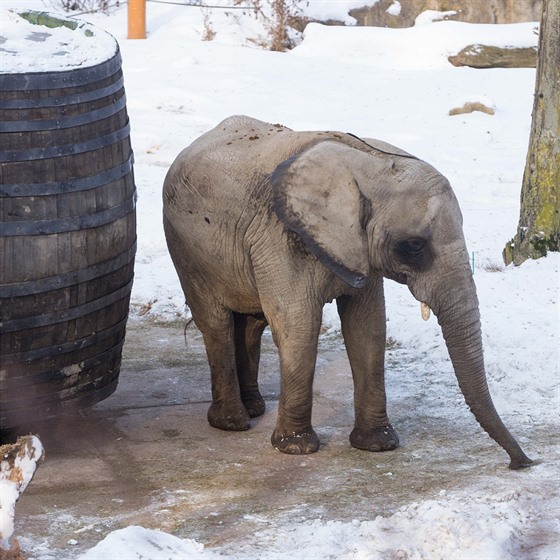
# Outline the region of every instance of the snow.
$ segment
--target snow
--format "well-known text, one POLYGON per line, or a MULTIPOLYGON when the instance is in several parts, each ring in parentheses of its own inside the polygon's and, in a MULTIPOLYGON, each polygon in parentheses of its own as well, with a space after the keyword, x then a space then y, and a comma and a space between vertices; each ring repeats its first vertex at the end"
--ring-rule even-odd
POLYGON ((392 5, 388 7, 390 8, 387 8, 386 12, 391 15, 396 16, 400 15, 402 8, 401 3, 395 0, 392 5))
POLYGON ((306 26, 304 42, 290 53, 293 55, 321 59, 366 66, 377 69, 411 70, 444 69, 449 67, 448 57, 457 53, 468 44, 481 43, 498 46, 523 47, 536 45, 536 36, 533 32, 534 24, 529 23, 502 25, 476 25, 453 21, 447 21, 436 24, 424 25, 401 29, 376 28, 374 33, 367 27, 335 27, 312 23, 306 26), (468 32, 468 40, 464 42, 468 32))
MULTIPOLYGON (((369 521, 353 520, 349 522, 313 520, 293 526, 262 530, 253 535, 259 542, 258 556, 244 545, 236 558, 246 560, 257 557, 261 560, 288 560, 303 558, 310 560, 340 559, 359 560, 390 558, 407 560, 438 559, 469 560, 476 557, 486 560, 501 560, 514 557, 515 545, 522 531, 531 525, 531 517, 538 510, 538 504, 514 491, 505 495, 468 498, 461 496, 447 496, 444 490, 438 499, 414 502, 388 517, 378 516, 369 521)), ((216 560, 224 556, 189 539, 182 539, 154 530, 149 530, 139 527, 128 527, 112 533, 87 553, 79 560, 139 560, 146 558, 153 560, 216 560)))
POLYGON ((278 560, 298 557, 320 560, 327 558, 362 559, 375 558, 418 559, 449 558, 456 560, 476 558, 498 559, 507 557, 511 545, 515 540, 516 532, 529 522, 530 505, 523 514, 514 510, 524 501, 515 494, 472 500, 467 500, 447 497, 443 491, 440 499, 410 504, 389 517, 378 516, 372 521, 354 521, 347 523, 335 521, 313 521, 296 529, 295 534, 268 532, 257 535, 267 543, 271 538, 272 550, 264 558, 268 560, 278 560), (306 542, 302 551, 299 545, 291 550, 285 550, 285 543, 290 541, 297 543, 306 542), (305 536, 313 533, 313 541, 305 536), (480 539, 473 540, 473 532, 480 539))
POLYGON ((6 461, 4 457, 0 457, 0 550, 10 550, 10 539, 14 531, 15 504, 33 477, 39 460, 43 455, 43 447, 40 440, 35 436, 25 436, 17 441, 17 450, 14 461, 6 461))
POLYGON ((452 10, 450 11, 446 11, 426 10, 418 15, 415 21, 415 27, 430 24, 439 21, 444 20, 449 17, 453 16, 457 14, 457 12, 452 10))
POLYGON ((305 15, 311 19, 323 21, 332 20, 341 21, 347 25, 354 25, 357 21, 347 13, 353 9, 361 8, 365 5, 373 6, 380 0, 371 0, 367 1, 361 0, 347 0, 342 2, 339 0, 308 0, 308 5, 304 9, 305 15))
POLYGON ((80 560, 98 560, 102 559, 113 560, 140 560, 144 559, 155 560, 206 560, 219 557, 209 552, 204 552, 204 546, 190 539, 180 539, 172 535, 159 531, 146 529, 138 526, 130 526, 111 533, 105 539, 82 556, 80 560))
MULTIPOLYGON (((257 48, 256 41, 267 33, 262 23, 239 11, 210 10, 210 23, 216 34, 214 41, 203 41, 203 11, 197 8, 148 3, 148 40, 126 40, 126 6, 106 15, 81 16, 115 36, 120 44, 135 155, 135 174, 138 190, 138 252, 132 298, 134 314, 161 319, 184 318, 183 297, 165 245, 161 221, 161 185, 170 163, 187 144, 231 114, 244 114, 303 130, 339 130, 388 141, 431 163, 450 179, 463 211, 465 235, 474 263, 474 276, 479 294, 489 382, 497 409, 516 424, 558 431, 559 390, 558 253, 515 267, 502 266, 501 250, 517 229, 519 198, 530 128, 535 75, 534 69, 480 70, 453 67, 446 58, 472 43, 506 46, 536 46, 535 23, 504 25, 474 25, 450 21, 433 22, 437 14, 426 14, 410 29, 346 28, 309 24, 301 44, 289 53, 272 53, 257 48), (451 117, 448 110, 465 101, 482 101, 497 111, 493 117, 479 112, 451 117)), ((142 527, 128 527, 111 534, 83 556, 82 560, 219 558, 273 560, 296 557, 362 559, 395 558, 457 558, 510 559, 527 532, 541 531, 549 537, 529 557, 543 560, 557 557, 559 496, 538 493, 543 481, 558 479, 558 448, 536 446, 529 440, 520 443, 539 464, 525 473, 504 473, 509 491, 493 496, 487 486, 442 494, 431 500, 410 503, 391 515, 355 520, 310 520, 270 526, 225 552, 142 527), (534 490, 519 492, 521 480, 530 480, 534 490)), ((388 335, 409 352, 422 356, 426 367, 452 371, 437 320, 422 321, 419 305, 405 287, 387 281, 388 335)), ((365 2, 315 1, 306 10, 307 15, 349 21, 347 10, 365 2)), ((332 332, 340 328, 333 304, 325 307, 324 324, 332 332)), ((2 7, 44 7, 39 1, 2 0, 2 7)), ((14 20, 2 15, 3 29, 14 20)))
MULTIPOLYGON (((0 52, 0 73, 46 72, 68 70, 75 68, 93 66, 109 59, 117 52, 117 43, 112 36, 100 29, 83 22, 74 30, 64 26, 52 29, 39 25, 33 24, 20 16, 25 10, 18 7, 18 11, 4 11, 0 23, 0 37, 2 38, 0 52)), ((73 21, 65 18, 67 24, 73 21)))

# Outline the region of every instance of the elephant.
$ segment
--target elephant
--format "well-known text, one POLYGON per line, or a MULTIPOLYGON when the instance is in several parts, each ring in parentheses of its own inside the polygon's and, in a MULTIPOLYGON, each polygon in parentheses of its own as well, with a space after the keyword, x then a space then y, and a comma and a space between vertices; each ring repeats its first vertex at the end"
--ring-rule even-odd
POLYGON ((276 449, 287 454, 307 454, 319 450, 320 441, 311 424, 313 380, 324 304, 335 300, 353 379, 355 422, 349 438, 352 447, 370 451, 386 451, 398 447, 399 439, 387 416, 385 380, 386 319, 383 278, 406 284, 414 297, 435 312, 465 401, 484 430, 508 453, 512 470, 528 466, 532 463, 504 425, 493 404, 486 379, 478 301, 462 227, 462 217, 458 202, 447 179, 429 164, 388 143, 340 132, 319 131, 303 132, 240 115, 227 118, 182 151, 169 168, 163 185, 163 222, 168 249, 194 322, 203 336, 211 374, 212 402, 206 415, 211 426, 225 430, 247 430, 252 419, 265 413, 265 403, 257 385, 261 337, 268 324, 280 357, 280 391, 276 424, 270 440, 276 449))

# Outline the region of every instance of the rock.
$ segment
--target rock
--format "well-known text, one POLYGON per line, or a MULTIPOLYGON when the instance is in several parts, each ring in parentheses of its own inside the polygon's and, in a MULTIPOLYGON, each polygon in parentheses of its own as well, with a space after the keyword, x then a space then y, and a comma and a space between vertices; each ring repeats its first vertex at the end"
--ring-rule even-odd
POLYGON ((415 0, 380 0, 373 5, 350 10, 348 14, 357 20, 358 25, 365 26, 398 27, 408 27, 413 26, 417 16, 427 10, 446 12, 454 11, 455 15, 446 15, 444 18, 471 23, 491 23, 495 24, 534 21, 540 21, 543 0, 468 0, 415 0))
POLYGON ((492 108, 478 101, 472 102, 465 102, 462 107, 458 107, 454 108, 449 111, 449 115, 452 116, 462 114, 471 113, 476 111, 483 112, 490 115, 494 115, 496 111, 492 108))
POLYGON ((475 44, 463 48, 458 54, 448 57, 449 62, 455 66, 468 66, 474 68, 484 69, 491 68, 532 68, 536 67, 537 55, 537 47, 515 48, 507 48, 475 44))

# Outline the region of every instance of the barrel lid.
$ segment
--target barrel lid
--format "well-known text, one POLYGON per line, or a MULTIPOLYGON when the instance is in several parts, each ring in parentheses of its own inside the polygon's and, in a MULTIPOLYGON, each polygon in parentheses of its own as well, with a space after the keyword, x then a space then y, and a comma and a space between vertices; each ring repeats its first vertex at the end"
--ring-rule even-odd
POLYGON ((0 15, 2 22, 0 33, 0 74, 22 74, 52 72, 65 72, 75 69, 96 66, 114 57, 118 50, 118 43, 109 33, 86 22, 38 11, 2 10, 0 15))

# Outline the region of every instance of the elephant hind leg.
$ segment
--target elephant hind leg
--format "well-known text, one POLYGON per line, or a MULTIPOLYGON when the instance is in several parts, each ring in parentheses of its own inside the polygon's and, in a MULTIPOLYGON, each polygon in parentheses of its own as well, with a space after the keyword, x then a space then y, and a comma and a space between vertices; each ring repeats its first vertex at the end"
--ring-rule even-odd
POLYGON ((234 321, 232 312, 215 303, 210 296, 200 300, 200 305, 190 297, 189 304, 195 322, 203 336, 211 373, 212 403, 208 411, 207 417, 209 422, 212 426, 223 430, 234 431, 242 431, 250 428, 249 415, 241 399, 239 384, 236 372, 234 330, 234 321))
POLYGON ((234 324, 235 348, 235 356, 237 376, 239 383, 241 399, 251 419, 263 415, 265 411, 265 403, 258 386, 258 371, 260 358, 262 333, 267 325, 267 321, 262 314, 255 314, 247 315, 233 312, 234 324))

